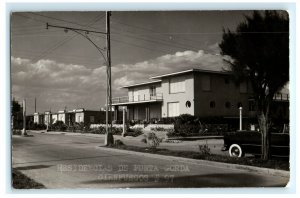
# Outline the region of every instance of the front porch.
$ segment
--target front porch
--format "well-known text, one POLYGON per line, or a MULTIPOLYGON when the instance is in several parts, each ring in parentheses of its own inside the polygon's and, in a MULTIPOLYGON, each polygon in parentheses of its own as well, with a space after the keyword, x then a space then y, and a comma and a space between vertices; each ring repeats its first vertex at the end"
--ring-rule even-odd
MULTIPOLYGON (((120 106, 127 107, 126 120, 146 121, 150 121, 152 119, 160 119, 161 117, 161 107, 163 99, 163 95, 160 93, 156 93, 158 94, 133 94, 132 96, 128 96, 113 98, 112 100, 112 104, 117 110, 120 106)), ((115 111, 114 120, 118 120, 118 119, 123 116, 118 115, 118 111, 115 111)))
MULTIPOLYGON (((161 103, 155 102, 157 103, 152 103, 154 102, 150 103, 145 103, 129 104, 123 105, 121 106, 126 106, 127 110, 126 115, 126 120, 145 121, 149 121, 153 119, 157 119, 157 120, 161 119, 161 103)), ((114 118, 114 120, 121 120, 119 119, 123 117, 119 115, 120 111, 115 111, 114 118)), ((116 110, 117 109, 120 107, 118 105, 114 105, 116 110)))

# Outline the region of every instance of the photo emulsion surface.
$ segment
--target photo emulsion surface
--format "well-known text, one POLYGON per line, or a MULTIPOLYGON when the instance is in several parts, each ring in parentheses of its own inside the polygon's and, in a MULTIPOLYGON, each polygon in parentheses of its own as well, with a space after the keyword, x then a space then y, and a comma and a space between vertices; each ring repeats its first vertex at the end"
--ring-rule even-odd
POLYGON ((253 11, 198 11, 152 11, 12 12, 10 16, 11 60, 11 82, 12 188, 17 189, 83 189, 128 188, 194 188, 217 187, 285 187, 290 180, 289 163, 290 157, 289 104, 289 14, 283 10, 253 11))

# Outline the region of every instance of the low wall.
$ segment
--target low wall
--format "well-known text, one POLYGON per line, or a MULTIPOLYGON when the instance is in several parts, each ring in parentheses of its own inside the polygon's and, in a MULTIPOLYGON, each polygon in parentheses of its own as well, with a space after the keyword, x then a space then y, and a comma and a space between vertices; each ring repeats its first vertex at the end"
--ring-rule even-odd
MULTIPOLYGON (((106 127, 106 124, 92 124, 91 123, 90 128, 93 129, 100 127, 106 127)), ((120 128, 124 127, 123 126, 123 124, 113 124, 113 127, 120 128)))
MULTIPOLYGON (((174 129, 174 125, 172 124, 150 124, 146 125, 142 124, 135 124, 134 126, 130 126, 130 128, 145 128, 145 125, 148 129, 155 128, 172 129, 174 129)), ((92 124, 91 123, 90 128, 94 129, 95 128, 102 127, 106 127, 106 124, 92 124)), ((113 124, 113 127, 119 128, 123 127, 123 124, 113 124)))
POLYGON ((170 129, 174 129, 174 125, 172 124, 149 124, 147 127, 151 128, 149 129, 153 128, 157 128, 170 129))

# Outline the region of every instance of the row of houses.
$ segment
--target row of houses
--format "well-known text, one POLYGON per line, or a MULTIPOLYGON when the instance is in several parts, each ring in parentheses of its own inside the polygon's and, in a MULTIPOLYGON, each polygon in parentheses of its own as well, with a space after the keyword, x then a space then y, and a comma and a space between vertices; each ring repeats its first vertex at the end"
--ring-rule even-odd
MULTIPOLYGON (((191 69, 182 71, 150 77, 150 81, 131 85, 124 86, 128 91, 127 96, 118 97, 112 99, 114 112, 112 119, 122 121, 122 114, 118 109, 126 109, 126 119, 137 121, 150 121, 179 116, 181 114, 188 114, 203 117, 210 117, 214 116, 228 118, 238 118, 239 112, 239 107, 243 107, 243 118, 256 118, 256 104, 253 95, 253 91, 249 82, 245 81, 239 84, 235 83, 232 77, 232 73, 224 70, 217 71, 197 69, 191 69)), ((41 124, 52 124, 57 121, 61 121, 70 126, 76 123, 94 124, 105 123, 106 111, 100 111, 86 110, 82 108, 69 111, 59 111, 55 113, 49 111, 42 113, 38 113, 28 116, 34 123, 41 124)), ((287 121, 289 120, 289 97, 288 92, 281 92, 275 95, 271 110, 272 117, 287 121)))
MULTIPOLYGON (((69 111, 64 110, 56 112, 47 111, 43 113, 39 113, 37 112, 31 115, 27 115, 27 121, 31 123, 50 125, 56 123, 57 121, 61 121, 65 124, 69 126, 71 126, 75 124, 76 123, 93 124, 97 124, 104 123, 106 119, 106 112, 104 111, 87 110, 83 108, 79 108, 81 109, 76 109, 69 111)), ((112 112, 112 115, 114 115, 114 112, 112 112)))

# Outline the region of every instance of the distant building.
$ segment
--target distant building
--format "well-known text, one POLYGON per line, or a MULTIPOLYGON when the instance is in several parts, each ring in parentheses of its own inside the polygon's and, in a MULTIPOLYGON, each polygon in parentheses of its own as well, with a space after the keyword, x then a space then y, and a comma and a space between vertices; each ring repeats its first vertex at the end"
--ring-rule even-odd
POLYGON ((53 113, 52 112, 51 117, 52 124, 57 122, 58 120, 58 113, 53 113))
POLYGON ((59 121, 63 121, 61 122, 66 123, 67 116, 67 112, 64 110, 60 111, 58 111, 58 116, 57 120, 59 121))
POLYGON ((43 124, 44 122, 44 114, 41 114, 37 112, 33 114, 34 118, 34 123, 39 124, 43 124))
POLYGON ((44 114, 44 124, 49 126, 50 125, 52 124, 52 116, 51 111, 46 111, 44 114))
POLYGON ((106 113, 105 111, 101 111, 87 110, 83 108, 79 109, 76 109, 75 112, 75 122, 80 123, 82 122, 86 124, 93 124, 104 123, 106 118, 106 113))

